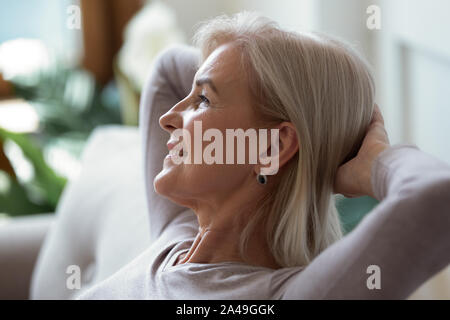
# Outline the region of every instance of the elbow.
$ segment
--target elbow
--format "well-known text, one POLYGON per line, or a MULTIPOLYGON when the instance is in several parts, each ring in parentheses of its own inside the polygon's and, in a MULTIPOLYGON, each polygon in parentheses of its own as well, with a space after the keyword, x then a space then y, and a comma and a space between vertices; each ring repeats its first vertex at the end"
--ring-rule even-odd
POLYGON ((446 170, 444 171, 439 171, 428 174, 420 173, 413 177, 408 177, 408 181, 403 181, 403 188, 398 192, 398 196, 401 198, 415 199, 422 203, 427 203, 428 205, 437 204, 450 210, 450 170, 446 170))
POLYGON ((413 215, 417 215, 417 220, 430 227, 433 225, 436 231, 441 230, 450 235, 448 231, 450 227, 450 172, 441 172, 439 177, 427 177, 425 182, 423 179, 418 184, 410 186, 411 192, 408 192, 408 196, 404 196, 404 202, 408 208, 410 219, 414 219, 413 215))
POLYGON ((444 174, 434 179, 428 183, 425 183, 419 190, 419 195, 422 200, 427 202, 431 204, 436 204, 443 208, 446 208, 448 213, 450 214, 450 172, 445 172, 444 174))

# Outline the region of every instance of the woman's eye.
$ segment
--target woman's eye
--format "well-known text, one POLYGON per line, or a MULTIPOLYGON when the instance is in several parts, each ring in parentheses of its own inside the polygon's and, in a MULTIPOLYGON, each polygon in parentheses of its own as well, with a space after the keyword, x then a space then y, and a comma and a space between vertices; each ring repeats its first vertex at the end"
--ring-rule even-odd
POLYGON ((201 103, 206 103, 208 105, 210 104, 209 100, 203 95, 199 95, 198 97, 199 97, 201 103))

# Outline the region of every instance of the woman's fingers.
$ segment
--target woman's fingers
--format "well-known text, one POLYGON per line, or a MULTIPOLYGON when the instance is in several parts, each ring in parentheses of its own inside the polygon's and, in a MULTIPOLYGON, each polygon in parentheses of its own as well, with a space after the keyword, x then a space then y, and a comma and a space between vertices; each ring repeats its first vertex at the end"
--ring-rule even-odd
POLYGON ((373 192, 371 186, 371 174, 372 164, 377 155, 389 146, 389 140, 384 125, 384 120, 378 105, 375 104, 375 106, 371 122, 366 133, 366 135, 356 157, 339 167, 336 177, 334 188, 336 193, 341 193, 348 197, 366 195, 372 196, 373 192))
POLYGON ((384 126, 384 119, 382 115, 381 111, 378 105, 376 103, 375 106, 373 114, 372 122, 379 122, 383 124, 384 126))

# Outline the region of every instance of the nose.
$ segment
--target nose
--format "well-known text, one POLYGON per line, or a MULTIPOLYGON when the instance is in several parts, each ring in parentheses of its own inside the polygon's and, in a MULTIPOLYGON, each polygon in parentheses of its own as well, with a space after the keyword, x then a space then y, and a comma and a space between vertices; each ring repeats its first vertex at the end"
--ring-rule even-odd
POLYGON ((180 101, 179 103, 172 107, 169 111, 162 115, 159 119, 159 123, 162 129, 168 132, 169 133, 173 132, 175 129, 182 128, 183 124, 183 119, 181 113, 180 106, 183 101, 180 101))

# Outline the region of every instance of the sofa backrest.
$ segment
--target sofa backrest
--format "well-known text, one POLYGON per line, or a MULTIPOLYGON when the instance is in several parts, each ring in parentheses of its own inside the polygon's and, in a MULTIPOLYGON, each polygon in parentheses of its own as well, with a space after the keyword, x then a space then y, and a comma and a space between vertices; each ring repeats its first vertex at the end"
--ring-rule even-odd
POLYGON ((77 178, 68 182, 56 210, 56 220, 45 240, 33 273, 30 296, 33 299, 69 299, 74 298, 94 284, 105 279, 133 259, 149 245, 149 230, 147 208, 145 198, 143 169, 141 157, 141 147, 139 131, 136 127, 104 126, 95 130, 89 139, 82 156, 82 170, 77 178), (77 289, 75 278, 79 270, 81 289, 77 289))

